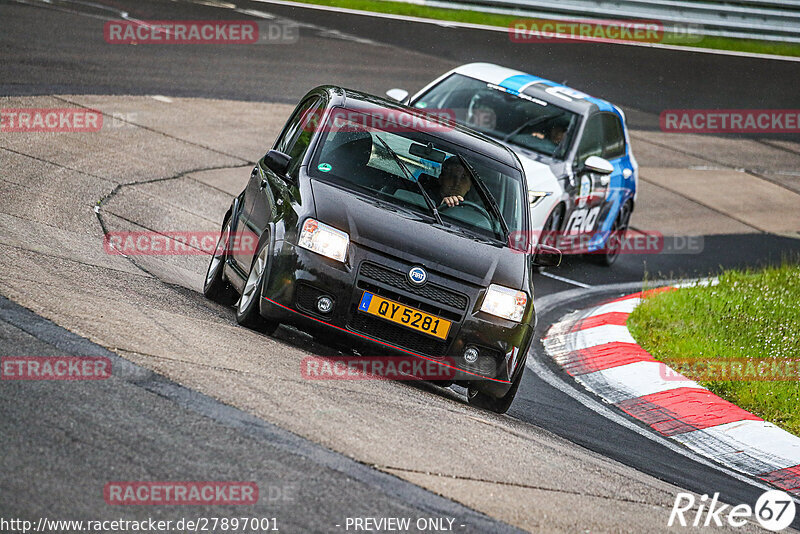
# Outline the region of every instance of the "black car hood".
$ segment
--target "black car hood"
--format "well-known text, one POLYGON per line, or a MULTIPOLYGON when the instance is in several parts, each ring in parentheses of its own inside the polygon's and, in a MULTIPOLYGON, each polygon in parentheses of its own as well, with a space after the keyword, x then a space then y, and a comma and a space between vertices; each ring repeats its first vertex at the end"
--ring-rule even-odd
POLYGON ((416 220, 414 216, 402 212, 385 209, 358 195, 318 180, 311 180, 315 206, 318 220, 348 233, 352 242, 414 264, 420 264, 430 270, 474 284, 484 286, 494 283, 517 289, 523 288, 526 258, 524 254, 498 244, 492 244, 436 227, 426 220, 416 220))

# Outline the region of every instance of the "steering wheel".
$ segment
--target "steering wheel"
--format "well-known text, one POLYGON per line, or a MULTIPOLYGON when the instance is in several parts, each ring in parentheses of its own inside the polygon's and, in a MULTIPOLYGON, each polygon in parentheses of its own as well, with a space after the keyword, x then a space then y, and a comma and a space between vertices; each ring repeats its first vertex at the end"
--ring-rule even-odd
POLYGON ((458 204, 451 207, 444 203, 438 208, 438 211, 442 211, 450 209, 453 207, 465 207, 470 208, 476 211, 487 219, 491 226, 493 226, 493 219, 487 210, 478 204, 472 201, 463 200, 458 204))

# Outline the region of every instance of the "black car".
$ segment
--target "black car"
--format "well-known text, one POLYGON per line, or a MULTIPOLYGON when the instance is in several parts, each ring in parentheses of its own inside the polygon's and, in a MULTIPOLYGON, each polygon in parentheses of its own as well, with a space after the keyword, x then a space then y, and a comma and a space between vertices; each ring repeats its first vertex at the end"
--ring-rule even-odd
POLYGON ((558 264, 561 254, 552 248, 536 256, 511 237, 530 231, 525 176, 518 158, 509 149, 483 135, 448 121, 377 97, 332 86, 321 86, 309 92, 296 108, 272 148, 256 165, 245 189, 234 201, 224 217, 219 244, 209 266, 204 288, 205 295, 220 302, 236 303, 237 322, 271 334, 281 322, 305 329, 325 329, 346 334, 385 353, 409 355, 433 361, 452 370, 452 381, 467 388, 469 403, 502 413, 508 409, 519 385, 535 325, 532 276, 534 263, 558 264), (228 245, 239 232, 255 233, 257 247, 243 250, 228 245), (394 317, 387 309, 401 310, 394 317))

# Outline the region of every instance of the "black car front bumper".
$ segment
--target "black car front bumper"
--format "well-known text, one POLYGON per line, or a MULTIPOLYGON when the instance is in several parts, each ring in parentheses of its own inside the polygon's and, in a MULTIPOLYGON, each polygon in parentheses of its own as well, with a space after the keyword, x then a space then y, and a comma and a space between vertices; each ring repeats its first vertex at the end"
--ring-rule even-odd
POLYGON ((296 246, 287 241, 277 241, 275 245, 262 301, 262 315, 270 319, 309 329, 318 329, 326 326, 368 342, 379 352, 368 356, 407 354, 433 361, 450 368, 455 382, 470 385, 499 397, 509 389, 514 373, 530 345, 533 330, 530 326, 498 318, 479 311, 486 289, 469 285, 429 269, 429 280, 423 287, 415 287, 408 283, 405 276, 412 264, 351 242, 348 263, 341 263, 296 246), (443 340, 359 311, 358 305, 365 290, 369 292, 446 319, 453 323, 447 338, 443 340), (335 306, 327 313, 320 312, 316 305, 322 295, 331 298, 335 306), (476 362, 468 364, 463 355, 468 346, 476 348, 480 354, 476 362))

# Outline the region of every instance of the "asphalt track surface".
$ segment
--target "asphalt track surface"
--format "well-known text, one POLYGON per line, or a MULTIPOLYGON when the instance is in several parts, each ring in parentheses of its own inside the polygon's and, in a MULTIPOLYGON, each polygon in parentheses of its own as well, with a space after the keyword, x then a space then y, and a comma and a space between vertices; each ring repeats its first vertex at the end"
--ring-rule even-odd
MULTIPOLYGON (((509 43, 506 35, 367 18, 253 2, 238 4, 309 24, 308 31, 323 34, 333 29, 343 33, 326 47, 308 46, 303 38, 295 44, 253 47, 106 47, 97 32, 99 20, 12 2, 0 2, 2 75, 0 95, 92 94, 155 94, 293 103, 313 85, 330 82, 378 93, 399 85, 414 90, 442 71, 461 63, 478 60, 496 62, 565 81, 620 103, 629 113, 633 127, 654 128, 659 110, 686 107, 744 108, 749 107, 797 108, 798 63, 610 45, 541 45, 529 52, 509 43)), ((283 474, 279 487, 291 491, 295 482, 311 476, 321 495, 300 495, 278 505, 294 511, 299 501, 330 512, 292 519, 291 527, 320 532, 345 513, 400 515, 413 511, 469 518, 476 532, 503 528, 485 517, 405 483, 346 460, 262 422, 237 419, 236 410, 209 404, 155 375, 144 376, 131 365, 128 375, 91 398, 80 390, 60 390, 56 397, 45 383, 35 391, 35 406, 12 403, 21 393, 4 388, 2 446, 35 450, 36 456, 3 457, 3 471, 49 482, 39 488, 39 500, 25 498, 35 494, 22 477, 3 477, 0 511, 4 516, 65 502, 75 487, 107 479, 107 473, 93 472, 89 457, 66 463, 63 458, 79 458, 91 436, 108 438, 107 457, 94 460, 106 466, 118 461, 142 465, 142 475, 156 480, 159 473, 189 473, 196 464, 210 465, 208 472, 221 478, 237 478, 224 457, 235 456, 244 467, 283 474), (138 433, 152 433, 164 440, 158 449, 139 451, 129 440, 138 433), (66 405, 72 406, 75 427, 56 432, 51 428, 66 405), (124 399, 112 414, 102 410, 104 393, 124 399), (298 448, 316 464, 311 468, 290 452, 298 448), (265 456, 265 441, 279 443, 265 456)), ((528 371, 508 416, 552 432, 586 448, 700 495, 719 491, 724 502, 754 502, 761 490, 674 452, 605 419, 528 371)), ((715 272, 721 266, 751 266, 780 261, 786 253, 800 250, 796 239, 762 234, 736 236, 706 236, 703 254, 692 256, 623 257, 612 270, 596 268, 581 261, 569 261, 557 274, 590 285, 641 281, 646 269, 650 276, 700 276, 715 272)), ((1 301, 0 352, 49 354, 103 351, 10 303, 1 301)), ((116 2, 109 3, 143 19, 243 18, 243 14, 186 2, 116 2)), ((621 294, 614 290, 591 293, 562 302, 556 299, 539 314, 539 333, 566 312, 621 294)), ((551 296, 575 287, 571 284, 539 276, 536 297, 551 296)))
MULTIPOLYGON (((0 352, 60 356, 103 356, 111 359, 114 375, 99 388, 63 388, 51 383, 6 385, 0 392, 3 405, 15 405, 13 412, 5 410, 0 425, 6 454, 3 463, 5 473, 20 473, 46 465, 49 476, 5 476, 0 489, 4 497, 0 512, 3 517, 35 517, 45 509, 51 518, 94 518, 101 505, 90 499, 67 499, 64 494, 94 495, 109 480, 109 466, 137 470, 145 480, 196 479, 199 467, 210 480, 256 481, 259 488, 259 503, 246 512, 249 517, 276 518, 279 530, 290 532, 332 532, 348 518, 379 513, 395 517, 452 517, 467 525, 459 532, 517 531, 455 503, 321 447, 249 415, 205 397, 136 366, 104 348, 63 329, 0 296, 0 352), (145 428, 150 439, 144 447, 130 436, 145 428), (124 410, 109 409, 109 398, 125 398, 124 410), (32 421, 38 421, 35 433, 25 428, 32 421), (32 454, 9 454, 24 449, 32 454)), ((188 506, 170 510, 139 507, 125 513, 126 519, 176 520, 180 517, 241 517, 235 506, 203 506, 202 515, 188 506)))

